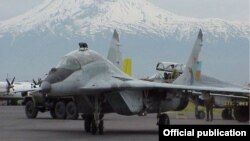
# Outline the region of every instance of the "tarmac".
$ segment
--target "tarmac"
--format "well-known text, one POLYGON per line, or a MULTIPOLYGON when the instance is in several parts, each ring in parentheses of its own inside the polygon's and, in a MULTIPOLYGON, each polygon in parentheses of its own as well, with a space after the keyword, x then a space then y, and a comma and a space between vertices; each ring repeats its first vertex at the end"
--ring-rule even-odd
MULTIPOLYGON (((3 141, 69 141, 67 140, 74 141, 113 141, 158 141, 158 128, 156 125, 156 114, 150 114, 146 116, 141 117, 137 116, 123 116, 115 114, 106 114, 104 117, 104 135, 94 135, 84 132, 84 123, 82 119, 76 120, 63 120, 51 119, 51 118, 48 112, 44 113, 39 113, 37 119, 27 119, 25 115, 23 106, 0 106, 0 140, 3 141)), ((242 125, 246 124, 249 125, 249 123, 240 123, 234 120, 222 120, 219 115, 215 115, 215 118, 213 122, 208 122, 204 120, 199 120, 195 119, 193 113, 176 113, 173 112, 169 113, 170 119, 170 124, 178 124, 183 125, 187 124, 218 125, 242 125)))

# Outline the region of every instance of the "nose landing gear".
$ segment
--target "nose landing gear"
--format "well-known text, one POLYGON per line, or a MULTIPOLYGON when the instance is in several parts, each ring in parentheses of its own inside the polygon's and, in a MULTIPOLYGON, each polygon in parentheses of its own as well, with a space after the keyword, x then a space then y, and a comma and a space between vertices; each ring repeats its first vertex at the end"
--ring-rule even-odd
POLYGON ((95 96, 94 103, 94 113, 92 114, 87 115, 83 115, 84 120, 84 124, 85 130, 86 132, 90 132, 94 135, 98 133, 97 132, 101 135, 103 134, 104 126, 104 122, 103 120, 104 114, 101 113, 101 101, 98 96, 95 96))

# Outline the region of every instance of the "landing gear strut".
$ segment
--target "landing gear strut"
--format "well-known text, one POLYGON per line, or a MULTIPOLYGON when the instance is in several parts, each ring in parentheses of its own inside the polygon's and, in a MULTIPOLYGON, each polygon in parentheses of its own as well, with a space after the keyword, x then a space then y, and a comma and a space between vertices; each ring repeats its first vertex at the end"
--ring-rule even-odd
POLYGON ((103 134, 104 124, 103 117, 104 115, 100 112, 101 110, 101 103, 100 99, 96 96, 95 95, 94 106, 94 113, 89 115, 85 115, 83 116, 84 118, 84 124, 85 130, 86 132, 90 132, 94 135, 98 132, 99 134, 103 134))
POLYGON ((91 132, 94 136, 97 132, 102 135, 103 133, 104 126, 104 122, 102 118, 104 116, 101 116, 97 119, 93 118, 93 120, 91 122, 91 132))
POLYGON ((198 97, 196 97, 194 101, 195 107, 195 115, 196 119, 204 119, 205 117, 205 112, 200 110, 198 110, 198 105, 199 101, 198 103, 198 97))

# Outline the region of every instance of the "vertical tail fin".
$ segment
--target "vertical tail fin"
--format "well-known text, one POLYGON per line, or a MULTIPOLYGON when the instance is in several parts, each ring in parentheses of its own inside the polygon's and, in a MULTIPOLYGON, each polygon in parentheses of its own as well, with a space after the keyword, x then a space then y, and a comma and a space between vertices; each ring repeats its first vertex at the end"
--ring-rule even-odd
POLYGON ((124 58, 123 61, 123 72, 128 75, 131 76, 132 72, 132 62, 131 58, 124 58))
POLYGON ((119 35, 116 30, 115 28, 113 35, 110 46, 107 58, 109 60, 116 66, 121 69, 122 69, 122 55, 120 51, 120 48, 119 35))
POLYGON ((201 61, 198 61, 200 52, 202 47, 203 35, 201 29, 200 30, 196 40, 190 56, 186 64, 185 70, 184 70, 183 74, 178 77, 173 83, 178 84, 187 85, 191 85, 195 82, 193 81, 199 81, 201 76, 201 61))

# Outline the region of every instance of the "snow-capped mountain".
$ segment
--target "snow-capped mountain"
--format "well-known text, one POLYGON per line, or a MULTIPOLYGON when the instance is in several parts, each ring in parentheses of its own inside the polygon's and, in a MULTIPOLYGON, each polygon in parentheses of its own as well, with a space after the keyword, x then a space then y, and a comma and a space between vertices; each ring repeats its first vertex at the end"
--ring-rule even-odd
POLYGON ((63 36, 68 39, 77 36, 94 36, 99 33, 103 33, 108 30, 109 31, 115 28, 119 29, 123 33, 136 35, 140 34, 145 35, 156 36, 166 38, 173 37, 179 40, 187 39, 197 33, 198 29, 201 28, 205 34, 210 35, 207 39, 211 38, 214 39, 219 37, 226 40, 232 38, 248 38, 250 34, 250 28, 248 23, 243 23, 231 22, 219 19, 198 19, 187 17, 179 16, 162 9, 152 4, 146 0, 44 0, 44 2, 35 8, 24 14, 8 20, 0 22, 0 37, 4 37, 4 34, 9 33, 14 36, 17 36, 33 30, 38 34, 41 32, 49 32, 52 34, 59 36, 63 36))
POLYGON ((141 77, 149 76, 155 72, 155 66, 158 61, 167 61, 185 63, 193 44, 199 30, 202 29, 205 41, 202 55, 204 60, 203 67, 205 73, 226 80, 244 83, 249 80, 249 44, 250 28, 249 23, 232 22, 220 19, 200 19, 182 16, 169 12, 154 5, 146 0, 44 0, 42 3, 33 9, 19 16, 4 21, 0 21, 0 79, 5 79, 5 74, 9 73, 16 76, 24 80, 41 77, 52 67, 58 62, 63 55, 72 50, 77 48, 78 42, 83 41, 88 43, 90 47, 104 55, 107 51, 113 30, 116 29, 121 36, 121 48, 124 56, 131 56, 133 60, 133 72, 134 76, 141 77), (240 73, 235 75, 240 69, 240 73))

